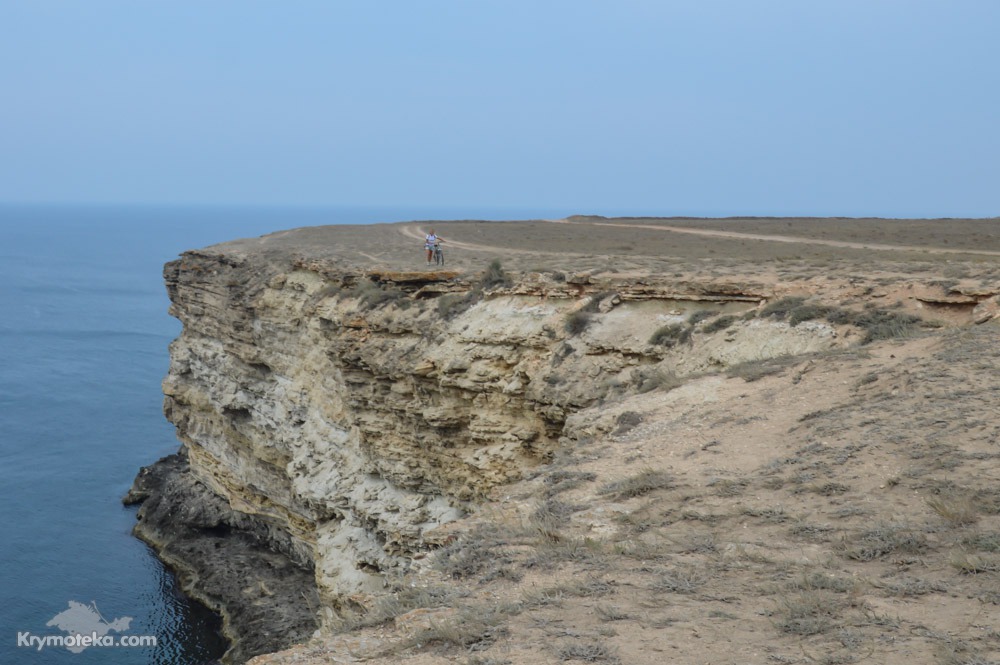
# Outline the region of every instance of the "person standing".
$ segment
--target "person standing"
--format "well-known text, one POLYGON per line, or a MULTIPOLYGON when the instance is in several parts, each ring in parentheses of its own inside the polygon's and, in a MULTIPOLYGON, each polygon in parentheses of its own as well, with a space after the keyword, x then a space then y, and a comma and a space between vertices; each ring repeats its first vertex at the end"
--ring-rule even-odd
POLYGON ((425 237, 426 262, 428 266, 431 265, 434 249, 437 244, 444 241, 440 237, 436 235, 434 229, 430 229, 428 234, 425 237))

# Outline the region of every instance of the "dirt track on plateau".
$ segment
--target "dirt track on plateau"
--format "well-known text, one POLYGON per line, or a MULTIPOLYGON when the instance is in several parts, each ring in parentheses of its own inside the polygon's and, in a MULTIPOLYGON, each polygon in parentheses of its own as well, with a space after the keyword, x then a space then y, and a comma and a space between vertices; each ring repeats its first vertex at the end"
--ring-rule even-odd
MULTIPOLYGON (((792 236, 750 233, 704 228, 696 228, 654 224, 641 224, 617 222, 582 221, 562 219, 558 220, 541 220, 550 223, 583 226, 639 229, 716 238, 790 244, 812 245, 859 250, 902 252, 915 252, 937 254, 956 254, 990 256, 1000 256, 1000 251, 993 250, 934 247, 912 245, 860 242, 792 236)), ((553 251, 540 251, 517 248, 466 242, 448 239, 447 246, 474 251, 488 251, 527 255, 553 254, 553 251)), ((423 240, 426 230, 418 224, 404 224, 399 227, 401 233, 409 238, 423 240)), ((556 250, 555 253, 577 255, 582 253, 556 250)))

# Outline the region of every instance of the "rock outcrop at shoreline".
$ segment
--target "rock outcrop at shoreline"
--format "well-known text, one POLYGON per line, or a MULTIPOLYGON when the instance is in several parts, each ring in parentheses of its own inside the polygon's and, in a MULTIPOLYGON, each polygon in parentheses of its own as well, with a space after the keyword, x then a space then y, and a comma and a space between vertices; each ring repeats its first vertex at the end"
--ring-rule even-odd
MULTIPOLYGON (((183 333, 172 343, 170 370, 164 382, 165 412, 183 445, 181 452, 141 471, 126 501, 142 504, 135 532, 177 570, 186 589, 221 613, 235 646, 226 658, 232 663, 300 641, 338 617, 343 608, 368 606, 390 578, 405 573, 413 561, 454 538, 451 526, 502 485, 522 479, 573 439, 566 422, 574 412, 600 402, 662 387, 681 377, 779 356, 831 350, 861 341, 863 334, 849 320, 830 322, 817 315, 798 322, 754 315, 760 308, 796 290, 751 280, 698 280, 590 274, 525 273, 510 281, 444 272, 399 272, 351 267, 312 250, 315 229, 188 252, 164 269, 173 314, 183 323, 183 333), (714 330, 690 318, 697 311, 705 321, 727 319, 714 330)), ((828 285, 838 298, 866 287, 846 282, 828 285)))

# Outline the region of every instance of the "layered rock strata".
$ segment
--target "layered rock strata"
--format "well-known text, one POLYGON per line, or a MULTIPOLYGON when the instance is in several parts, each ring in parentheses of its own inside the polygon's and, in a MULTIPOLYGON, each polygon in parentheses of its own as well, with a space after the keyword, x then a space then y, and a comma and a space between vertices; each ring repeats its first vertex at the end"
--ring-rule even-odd
POLYGON ((483 291, 472 278, 444 272, 361 271, 319 258, 284 235, 278 244, 224 245, 187 253, 164 268, 172 313, 183 323, 183 333, 172 343, 170 370, 163 384, 166 416, 176 426, 183 452, 141 472, 129 500, 143 503, 136 531, 179 570, 186 586, 223 613, 237 646, 227 657, 235 662, 300 640, 347 605, 361 605, 424 552, 450 539, 448 526, 474 509, 477 501, 547 461, 560 444, 566 418, 581 407, 661 385, 670 378, 782 355, 828 350, 855 341, 851 329, 816 320, 793 325, 774 319, 742 316, 781 295, 774 286, 737 281, 672 282, 667 279, 533 273, 483 291), (732 316, 727 326, 708 335, 686 323, 694 310, 732 316), (672 326, 688 332, 679 339, 659 334, 672 326))

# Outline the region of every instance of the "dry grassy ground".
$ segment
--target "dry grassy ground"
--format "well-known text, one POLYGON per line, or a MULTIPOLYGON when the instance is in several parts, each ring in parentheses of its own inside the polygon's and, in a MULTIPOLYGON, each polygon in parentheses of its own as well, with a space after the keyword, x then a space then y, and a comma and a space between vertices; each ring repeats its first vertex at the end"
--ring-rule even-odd
MULTIPOLYGON (((569 663, 860 663, 970 665, 1000 661, 1000 321, 942 328, 823 355, 781 359, 708 375, 588 409, 570 419, 566 449, 533 478, 504 488, 459 530, 453 543, 429 556, 385 598, 345 619, 341 633, 254 663, 460 663, 466 665, 569 663)), ((654 229, 543 222, 492 224, 461 222, 432 224, 452 244, 452 263, 471 270, 497 255, 514 270, 669 271, 686 275, 742 274, 782 283, 858 273, 889 288, 899 275, 917 275, 946 284, 961 280, 997 286, 998 256, 932 251, 957 247, 1000 253, 997 221, 739 220, 622 220, 622 224, 702 225, 709 229, 803 237, 805 244, 677 233, 654 229), (915 246, 893 250, 809 244, 814 239, 915 246)), ((405 261, 425 223, 380 227, 378 243, 358 240, 371 264, 405 261)))

